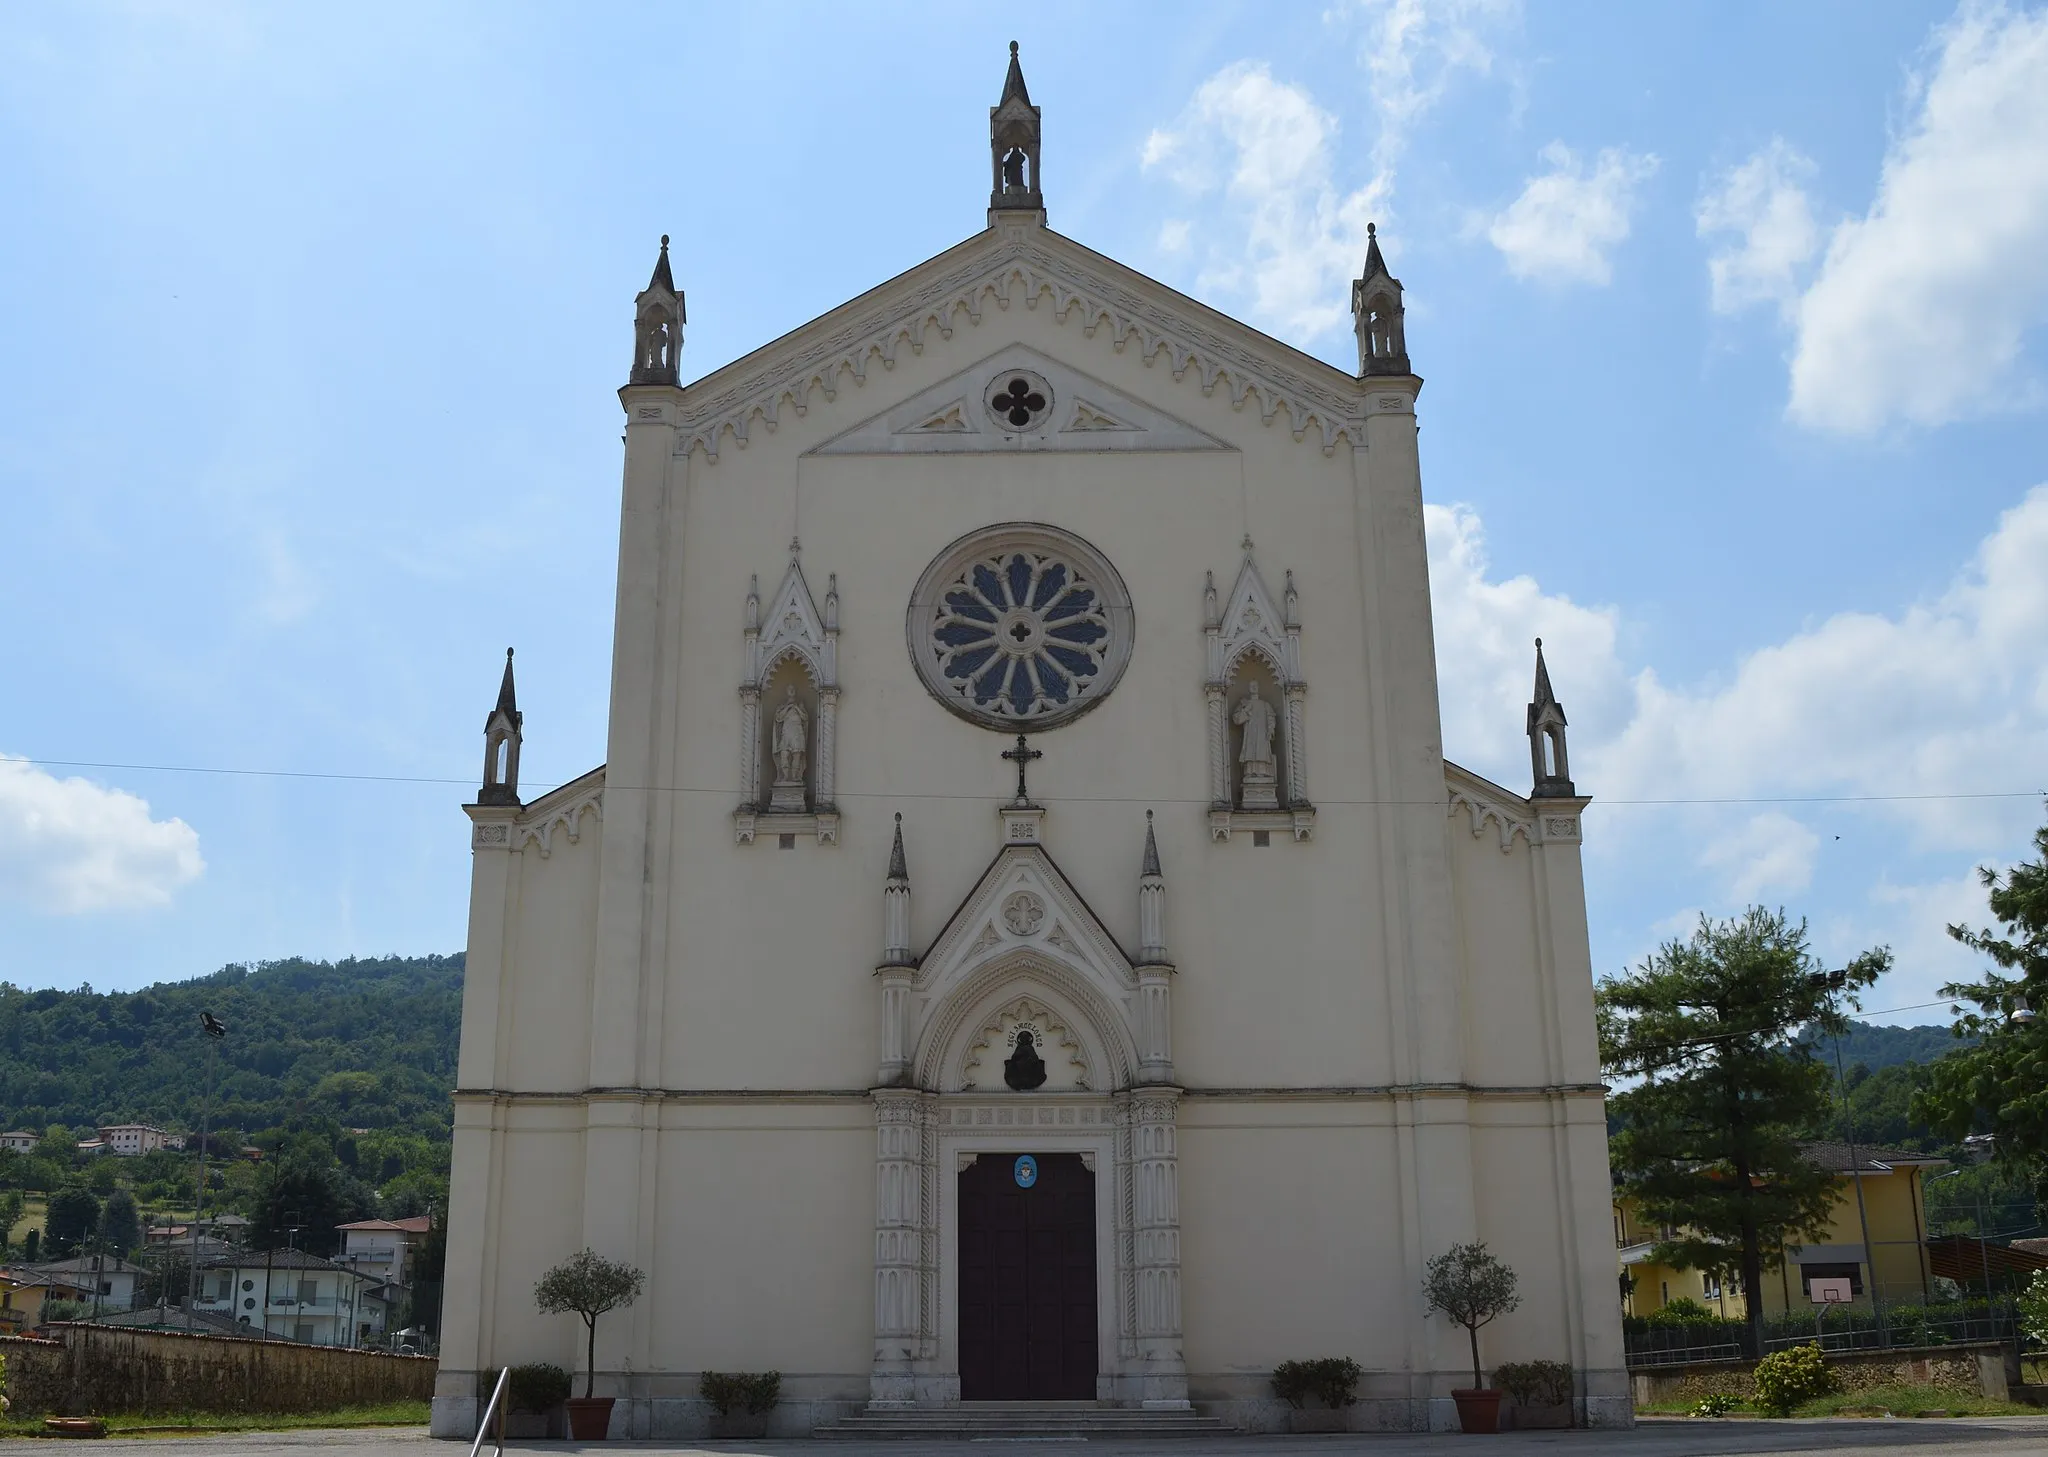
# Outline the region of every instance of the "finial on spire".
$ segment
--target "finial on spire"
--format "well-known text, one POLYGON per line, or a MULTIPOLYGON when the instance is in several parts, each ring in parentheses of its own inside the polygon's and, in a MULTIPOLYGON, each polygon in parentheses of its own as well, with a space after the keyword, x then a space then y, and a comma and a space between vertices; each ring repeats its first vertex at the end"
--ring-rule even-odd
POLYGON ((686 320, 683 294, 675 288, 668 254, 669 236, 664 234, 649 284, 635 299, 635 354, 628 384, 680 384, 679 361, 683 327, 686 320))
POLYGON ((1040 176, 1041 108, 1032 104, 1023 75, 1016 42, 1012 40, 1006 78, 998 104, 990 110, 990 133, 992 156, 991 226, 997 212, 1034 212, 1043 223, 1044 208, 1040 176))
POLYGON ((1411 370, 1405 343, 1404 311, 1401 282, 1390 275, 1377 240, 1375 223, 1368 223, 1368 250, 1362 275, 1353 282, 1352 303, 1359 349, 1360 377, 1410 374, 1411 370))
POLYGON ((496 703, 486 721, 486 752, 482 782, 475 802, 480 805, 519 806, 518 777, 523 717, 517 708, 513 667, 513 650, 508 647, 505 666, 496 703))
POLYGON ((891 880, 908 881, 907 865, 902 832, 902 815, 898 811, 894 817, 895 821, 894 834, 887 878, 891 880))
POLYGON ((1153 811, 1148 809, 1146 813, 1147 824, 1146 837, 1141 867, 1141 875, 1147 877, 1158 877, 1162 875, 1153 824, 1153 811))
POLYGON ((1527 709, 1526 730, 1530 740, 1533 779, 1532 798, 1573 797, 1575 791, 1569 772, 1566 738, 1567 718, 1553 691, 1544 655, 1542 640, 1537 637, 1535 675, 1532 699, 1527 709))

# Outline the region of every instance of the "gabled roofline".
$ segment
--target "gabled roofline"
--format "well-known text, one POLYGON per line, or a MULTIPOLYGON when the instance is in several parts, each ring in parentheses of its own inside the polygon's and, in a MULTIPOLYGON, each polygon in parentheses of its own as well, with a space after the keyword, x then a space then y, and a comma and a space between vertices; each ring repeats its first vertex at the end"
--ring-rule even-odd
POLYGON ((561 804, 592 788, 602 787, 607 765, 601 765, 571 780, 520 806, 514 818, 514 824, 536 815, 544 815, 561 804))
POLYGON ((984 296, 1001 287, 1001 306, 1007 306, 1012 269, 1023 269, 1031 308, 1049 291, 1060 317, 1081 306, 1088 334, 1107 322, 1118 347, 1136 335, 1147 363, 1166 352, 1176 378, 1197 367, 1205 393, 1227 377, 1234 405, 1256 390, 1266 424, 1284 409, 1297 440, 1316 422, 1325 453, 1333 453, 1339 434, 1359 444, 1368 388, 1392 388, 1398 379, 1363 380, 1042 225, 1000 222, 686 385, 680 404, 679 453, 702 447, 715 461, 727 430, 744 446, 757 415, 773 430, 785 403, 802 415, 815 385, 831 397, 841 373, 850 371, 858 384, 875 354, 890 368, 902 343, 919 352, 928 327, 950 338, 954 314, 963 309, 978 323, 984 296))

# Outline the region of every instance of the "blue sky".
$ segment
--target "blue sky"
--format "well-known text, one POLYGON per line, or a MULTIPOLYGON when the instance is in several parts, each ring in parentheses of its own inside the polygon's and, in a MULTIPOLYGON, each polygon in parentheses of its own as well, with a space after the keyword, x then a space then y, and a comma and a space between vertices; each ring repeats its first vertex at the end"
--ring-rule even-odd
POLYGON ((1591 812, 1587 861, 1595 966, 1617 970, 1695 918, 1761 900, 1809 917, 1824 956, 1891 943, 1901 964, 1868 1005, 1919 1022, 1938 983, 1971 967, 1940 927, 1983 908, 1972 868, 2021 855, 2048 785, 2048 389, 2048 12, 2035 5, 1377 3, 1331 5, 699 7, 97 5, 0 10, 0 311, 0 485, 12 548, 0 586, 0 977, 20 985, 126 987, 262 958, 451 950, 462 942, 469 857, 461 814, 505 643, 518 643, 528 784, 565 780, 602 759, 617 516, 618 404, 633 296, 665 231, 690 305, 685 375, 707 372, 983 226, 986 118, 1013 37, 1046 120, 1045 181, 1053 226, 1336 363, 1352 362, 1345 294, 1374 218, 1411 305, 1448 753, 1512 785, 1524 782, 1529 637, 1545 636, 1591 812))

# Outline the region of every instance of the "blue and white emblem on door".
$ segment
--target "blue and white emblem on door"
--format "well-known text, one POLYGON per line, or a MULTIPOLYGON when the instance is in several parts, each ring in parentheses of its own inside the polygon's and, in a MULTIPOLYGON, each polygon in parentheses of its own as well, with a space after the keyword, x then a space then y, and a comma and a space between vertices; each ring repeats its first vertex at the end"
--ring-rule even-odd
POLYGON ((1014 1176, 1016 1184, 1021 1188, 1029 1189, 1036 1184, 1039 1174, 1038 1165, 1034 1156, 1026 1154, 1018 1157, 1014 1167, 1014 1176))

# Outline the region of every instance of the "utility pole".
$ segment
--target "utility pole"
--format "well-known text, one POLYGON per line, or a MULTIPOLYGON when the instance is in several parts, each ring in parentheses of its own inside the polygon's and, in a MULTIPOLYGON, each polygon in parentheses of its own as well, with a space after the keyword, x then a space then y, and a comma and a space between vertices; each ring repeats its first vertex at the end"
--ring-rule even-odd
POLYGON ((188 1334, 193 1330, 195 1309, 198 1296, 198 1258, 206 1175, 206 1164, 211 1100, 213 1092, 217 1050, 226 1033, 226 1026, 208 1010, 201 1010, 201 1023, 207 1044, 206 1090, 203 1102, 194 1215, 192 1225, 192 1247, 186 1303, 186 1327, 188 1334))

